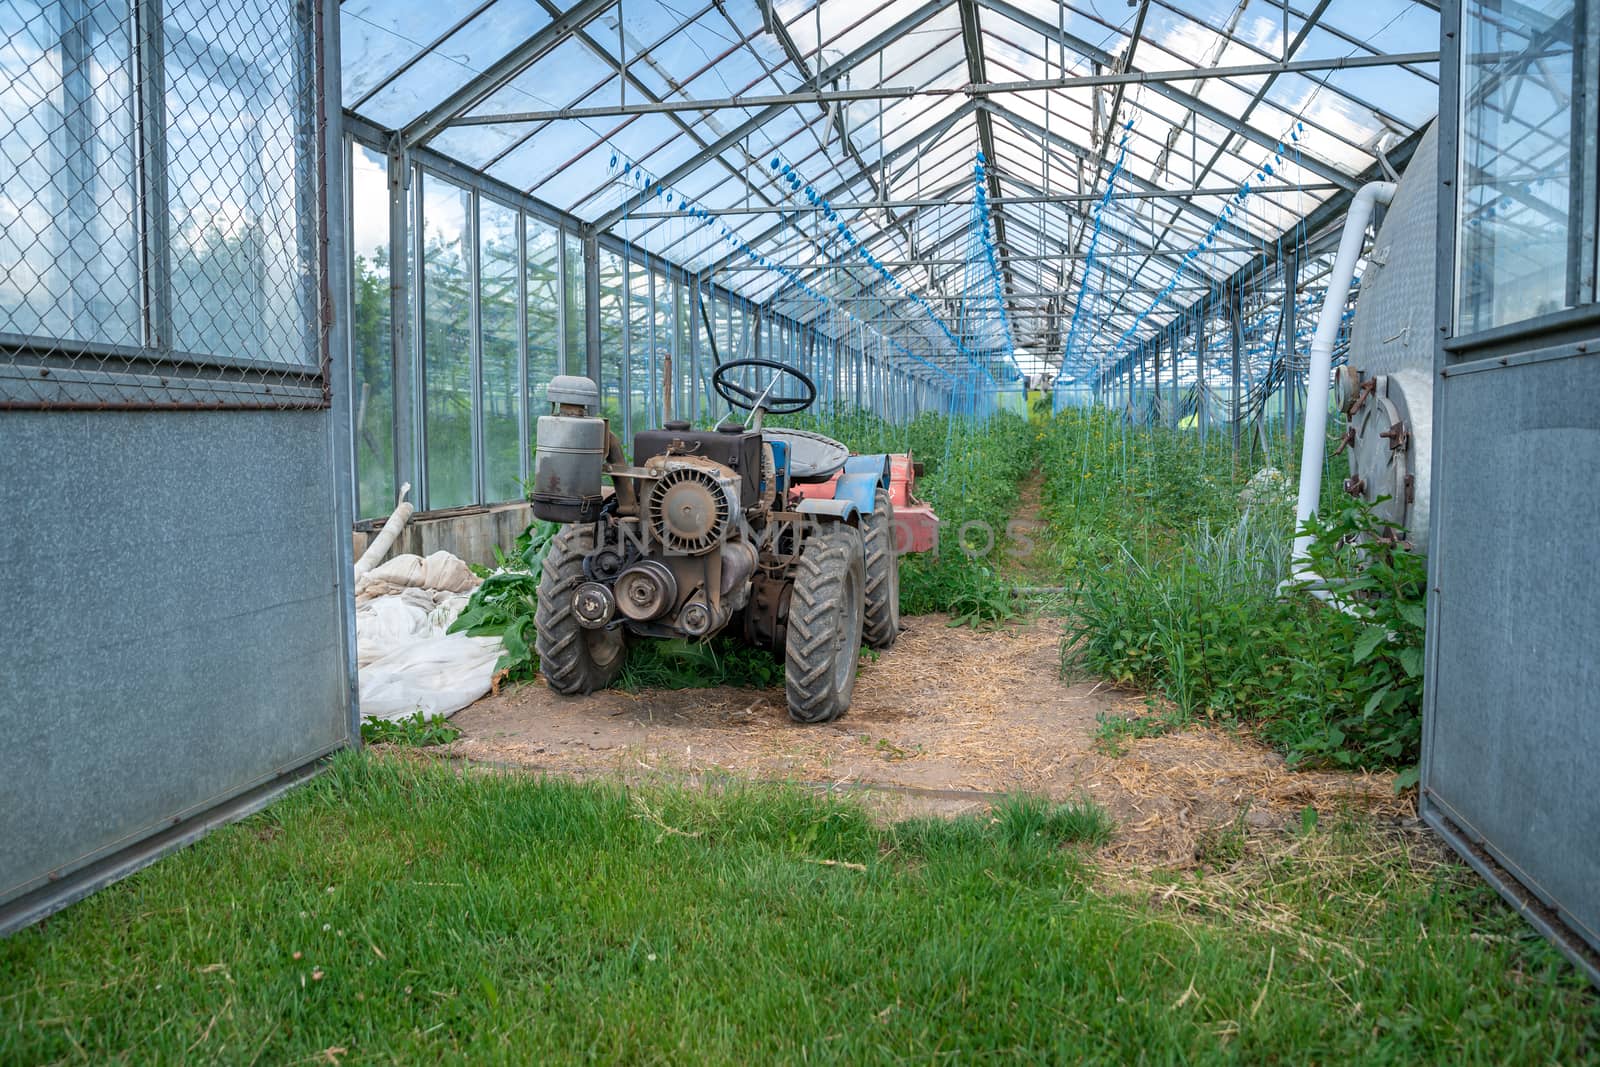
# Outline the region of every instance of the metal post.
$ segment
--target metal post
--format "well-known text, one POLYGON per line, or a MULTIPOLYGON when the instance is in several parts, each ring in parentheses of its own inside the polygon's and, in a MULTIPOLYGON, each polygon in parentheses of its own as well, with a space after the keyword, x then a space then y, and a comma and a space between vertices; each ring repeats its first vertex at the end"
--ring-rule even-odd
POLYGON ((1206 334, 1206 313, 1203 306, 1196 320, 1195 335, 1196 361, 1197 365, 1196 386, 1197 421, 1202 448, 1206 445, 1208 428, 1207 395, 1205 384, 1206 334))
POLYGON ((485 503, 487 498, 484 398, 482 376, 481 261, 480 195, 475 188, 469 191, 466 233, 467 286, 469 299, 469 392, 470 399, 469 434, 472 476, 472 503, 485 503))
POLYGON ((1179 426, 1180 419, 1178 369, 1180 358, 1179 332, 1180 324, 1175 322, 1171 328, 1170 360, 1171 370, 1171 407, 1170 426, 1175 429, 1179 426))
POLYGON ((1292 449, 1296 408, 1297 391, 1295 359, 1296 295, 1300 249, 1296 248, 1286 255, 1284 261, 1284 296, 1281 314, 1282 356, 1284 363, 1284 387, 1285 438, 1292 449))
POLYGON ((388 153, 390 320, 391 373, 393 392, 393 454, 396 467, 396 487, 409 483, 419 492, 421 483, 417 466, 418 443, 415 427, 414 359, 411 340, 410 292, 411 276, 410 222, 407 203, 412 174, 408 155, 394 142, 388 153))
POLYGON ((1231 367, 1231 442, 1235 463, 1237 463, 1240 445, 1240 423, 1242 418, 1241 403, 1241 371, 1240 364, 1242 344, 1242 329, 1239 289, 1231 289, 1228 300, 1228 317, 1230 329, 1231 367))
POLYGON ((587 376, 597 383, 601 383, 600 370, 601 362, 599 316, 600 288, 598 252, 598 243, 594 231, 590 230, 581 237, 585 275, 584 281, 585 295, 584 307, 585 365, 587 376))
POLYGON ((1154 407, 1152 413, 1152 424, 1161 419, 1161 383, 1160 379, 1161 365, 1161 347, 1162 335, 1158 334, 1153 340, 1153 361, 1152 376, 1154 388, 1154 407))
POLYGON ((172 350, 168 204, 163 26, 163 14, 161 0, 135 0, 137 83, 137 108, 135 116, 141 202, 140 224, 142 228, 144 345, 165 355, 172 350))

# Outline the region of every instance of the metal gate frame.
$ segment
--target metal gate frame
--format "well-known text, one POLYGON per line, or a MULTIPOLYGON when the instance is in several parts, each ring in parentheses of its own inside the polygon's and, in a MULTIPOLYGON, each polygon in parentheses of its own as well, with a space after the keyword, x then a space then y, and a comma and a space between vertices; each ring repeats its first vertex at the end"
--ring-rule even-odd
MULTIPOLYGON (((1532 925, 1600 986, 1600 880, 1590 877, 1600 858, 1600 796, 1591 776, 1545 773, 1564 756, 1600 764, 1600 748, 1584 746, 1600 735, 1600 687, 1584 690, 1597 657, 1600 627, 1584 624, 1600 599, 1600 541, 1592 527, 1586 542, 1559 536, 1577 506, 1593 507, 1594 477, 1540 498, 1539 517, 1556 532, 1542 544, 1495 544, 1495 532, 1515 530, 1528 514, 1508 515, 1505 489, 1541 476, 1507 448, 1475 444, 1500 428, 1479 422, 1488 396, 1503 404, 1511 439, 1519 429, 1549 430, 1534 419, 1548 414, 1553 396, 1600 408, 1600 304, 1588 304, 1476 334, 1454 337, 1458 206, 1462 115, 1463 1, 1443 0, 1440 7, 1441 47, 1440 151, 1433 456, 1423 745, 1419 799, 1421 816, 1532 925), (1509 601, 1515 584, 1536 588, 1546 615, 1512 620, 1549 631, 1552 620, 1570 623, 1552 644, 1531 650, 1525 633, 1500 631, 1479 607, 1509 601), (1493 706, 1491 694, 1475 695, 1464 676, 1476 672, 1521 699, 1493 706), (1587 566, 1563 567, 1574 551, 1587 566), (1495 735, 1509 725, 1517 736, 1495 735)), ((1600 463, 1600 448, 1584 448, 1568 464, 1600 463)))

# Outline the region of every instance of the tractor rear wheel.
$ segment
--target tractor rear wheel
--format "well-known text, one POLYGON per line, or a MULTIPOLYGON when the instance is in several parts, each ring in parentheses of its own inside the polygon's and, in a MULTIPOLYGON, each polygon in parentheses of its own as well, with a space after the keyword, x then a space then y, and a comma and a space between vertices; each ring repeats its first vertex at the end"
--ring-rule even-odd
POLYGON ((536 632, 535 647, 539 657, 540 670, 551 690, 568 695, 587 694, 606 687, 618 676, 626 660, 626 639, 621 629, 591 629, 581 626, 573 607, 573 592, 585 579, 583 560, 594 547, 593 526, 585 524, 565 526, 554 538, 543 562, 535 616, 536 632))
POLYGON ((844 715, 851 703, 863 631, 864 558, 861 532, 838 522, 827 526, 807 540, 796 567, 788 614, 786 642, 786 696, 791 718, 802 723, 825 723, 844 715))
POLYGON ((864 547, 864 637, 866 644, 875 649, 888 649, 894 644, 899 632, 899 579, 893 506, 888 492, 880 487, 876 492, 873 514, 861 518, 864 547))

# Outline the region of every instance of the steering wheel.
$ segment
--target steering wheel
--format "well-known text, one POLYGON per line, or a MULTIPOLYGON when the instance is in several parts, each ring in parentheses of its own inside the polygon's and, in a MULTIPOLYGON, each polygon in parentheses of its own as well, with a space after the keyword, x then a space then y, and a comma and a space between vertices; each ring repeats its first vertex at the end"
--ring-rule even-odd
POLYGON ((712 383, 717 393, 733 407, 743 410, 753 410, 758 404, 771 415, 793 414, 804 410, 815 401, 817 394, 816 386, 811 378, 796 368, 765 358, 745 358, 720 364, 713 373, 712 383), (804 387, 805 397, 799 397, 767 394, 763 400, 763 392, 750 389, 732 380, 731 372, 744 368, 764 368, 794 377, 804 387))

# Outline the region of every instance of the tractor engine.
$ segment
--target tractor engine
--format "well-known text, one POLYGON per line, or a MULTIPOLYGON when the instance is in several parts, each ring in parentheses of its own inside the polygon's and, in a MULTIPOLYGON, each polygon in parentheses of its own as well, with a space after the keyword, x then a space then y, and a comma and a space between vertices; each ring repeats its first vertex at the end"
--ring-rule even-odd
POLYGON ((771 509, 774 482, 764 465, 762 435, 733 425, 698 432, 679 420, 637 434, 633 446, 638 466, 623 464, 619 441, 607 432, 605 471, 618 487, 613 497, 602 497, 594 423, 603 422, 578 409, 540 418, 534 501, 535 515, 557 521, 595 522, 594 547, 583 561, 585 580, 574 592, 574 610, 581 625, 597 630, 620 624, 633 633, 646 636, 704 638, 724 628, 748 600, 759 552, 749 538, 749 522, 763 522, 771 509))
POLYGON ((619 518, 614 527, 617 545, 602 545, 590 559, 599 565, 595 577, 603 582, 609 569, 615 575, 613 587, 617 614, 628 620, 635 633, 702 638, 722 629, 748 598, 748 580, 756 567, 757 551, 743 536, 744 510, 738 474, 721 463, 693 454, 652 455, 639 470, 639 516, 619 518))

